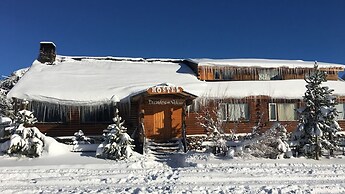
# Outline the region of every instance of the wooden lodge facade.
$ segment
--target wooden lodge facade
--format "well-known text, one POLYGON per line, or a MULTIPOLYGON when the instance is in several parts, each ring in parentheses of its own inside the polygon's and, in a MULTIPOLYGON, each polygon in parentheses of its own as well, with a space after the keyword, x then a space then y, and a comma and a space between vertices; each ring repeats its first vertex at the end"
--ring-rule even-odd
MULTIPOLYGON (((302 94, 305 85, 304 76, 313 72, 313 64, 299 61, 261 60, 201 60, 145 59, 61 57, 55 55, 55 45, 44 42, 41 46, 39 58, 45 61, 36 61, 28 72, 8 96, 17 102, 17 109, 20 109, 20 102, 25 99, 30 101, 29 107, 35 114, 40 122, 36 124, 41 131, 51 136, 70 136, 80 129, 87 135, 101 135, 103 130, 112 122, 115 106, 119 109, 119 113, 124 120, 130 134, 140 126, 144 125, 146 138, 164 140, 174 138, 179 138, 185 135, 198 135, 206 133, 199 123, 198 116, 203 115, 205 110, 212 111, 214 116, 221 120, 226 133, 251 133, 253 126, 259 126, 264 132, 276 122, 286 125, 289 131, 294 130, 298 123, 298 109, 303 106, 302 94), (134 75, 123 75, 129 71, 139 71, 134 75), (114 75, 114 83, 119 84, 111 86, 112 70, 114 75), (97 82, 104 77, 104 86, 97 82), (35 88, 34 83, 43 83, 40 87, 35 88), (108 90, 114 90, 109 92, 115 94, 111 98, 108 94, 108 90), (55 56, 51 61, 45 56, 55 56), (86 80, 78 84, 78 78, 86 80), (88 70, 95 67, 95 73, 88 70), (176 66, 176 70, 168 69, 176 66), (33 87, 24 91, 28 86, 33 87), (164 71, 165 66, 169 71, 164 71), (107 70, 101 71, 101 67, 107 70), (96 98, 102 99, 97 102, 96 98)), ((339 103, 337 108, 340 112, 338 120, 341 127, 345 129, 345 83, 338 80, 338 72, 344 70, 343 65, 321 64, 320 69, 328 73, 329 87, 334 89, 339 103)))

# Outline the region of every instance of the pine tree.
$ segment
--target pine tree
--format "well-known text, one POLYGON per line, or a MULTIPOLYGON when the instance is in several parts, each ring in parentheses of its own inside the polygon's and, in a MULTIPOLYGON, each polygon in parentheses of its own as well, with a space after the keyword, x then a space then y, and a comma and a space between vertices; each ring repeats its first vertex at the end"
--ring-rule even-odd
POLYGON ((132 155, 133 146, 132 145, 133 139, 131 139, 129 135, 126 132, 127 129, 123 126, 124 123, 118 113, 120 112, 116 108, 115 113, 115 117, 113 118, 114 124, 109 125, 107 129, 105 130, 104 137, 105 140, 98 146, 96 153, 96 157, 104 158, 109 159, 120 160, 128 158, 132 155))
POLYGON ((293 140, 297 141, 298 149, 300 153, 304 153, 307 157, 311 157, 318 160, 321 153, 321 149, 326 149, 332 154, 337 145, 334 140, 335 134, 340 128, 336 120, 337 115, 337 111, 335 107, 336 103, 336 98, 331 94, 334 91, 325 86, 321 86, 322 83, 327 81, 325 72, 319 70, 316 62, 314 68, 314 72, 309 76, 305 78, 307 89, 303 98, 305 106, 300 112, 300 122, 293 136, 293 140))
MULTIPOLYGON (((31 111, 29 111, 24 108, 24 109, 18 112, 16 116, 12 126, 7 128, 10 134, 9 140, 4 143, 2 150, 8 154, 13 155, 33 157, 38 157, 42 154, 44 146, 44 140, 45 136, 40 132, 38 128, 34 127, 29 127, 37 122, 36 118, 31 111)), ((25 108, 28 102, 24 101, 24 106, 25 108)))
POLYGON ((9 99, 8 100, 6 96, 8 92, 12 89, 19 80, 26 72, 29 69, 27 68, 23 69, 21 69, 12 73, 10 76, 3 78, 5 79, 0 80, 0 116, 5 116, 9 117, 13 119, 14 115, 13 116, 14 113, 12 104, 12 100, 9 99))

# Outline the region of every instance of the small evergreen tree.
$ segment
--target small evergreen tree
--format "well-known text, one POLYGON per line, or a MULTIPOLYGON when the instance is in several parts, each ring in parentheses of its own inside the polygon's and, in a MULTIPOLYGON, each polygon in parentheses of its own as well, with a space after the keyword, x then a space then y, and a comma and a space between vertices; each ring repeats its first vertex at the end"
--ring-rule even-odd
POLYGON ((120 117, 118 113, 119 113, 118 109, 116 107, 115 113, 115 117, 113 118, 114 124, 109 125, 104 134, 103 133, 104 139, 104 140, 98 147, 96 153, 96 157, 104 158, 109 159, 120 160, 128 158, 132 155, 133 147, 131 143, 134 141, 126 132, 127 129, 123 126, 124 122, 125 121, 121 121, 122 118, 120 117))
POLYGON ((81 130, 77 131, 79 132, 75 132, 73 137, 72 138, 73 143, 72 141, 73 146, 74 145, 83 144, 90 144, 94 141, 91 140, 91 138, 85 136, 83 131, 81 130))
POLYGON ((322 83, 327 81, 326 78, 326 72, 320 71, 316 62, 315 61, 314 71, 311 75, 305 78, 307 89, 303 98, 305 104, 304 108, 300 110, 300 122, 292 137, 292 140, 297 142, 298 149, 300 153, 304 153, 308 157, 319 159, 321 153, 321 149, 326 149, 332 154, 337 145, 334 139, 336 133, 340 128, 336 120, 337 115, 337 111, 335 107, 336 103, 336 98, 331 94, 334 91, 325 86, 321 86, 322 83))
MULTIPOLYGON (((12 126, 7 128, 10 135, 9 140, 2 145, 2 150, 8 154, 21 156, 22 155, 30 157, 38 157, 42 154, 44 145, 44 135, 40 132, 38 128, 34 127, 29 127, 37 122, 36 118, 31 111, 29 111, 24 108, 24 109, 18 112, 16 116, 12 126)), ((29 102, 23 101, 24 107, 29 102)))

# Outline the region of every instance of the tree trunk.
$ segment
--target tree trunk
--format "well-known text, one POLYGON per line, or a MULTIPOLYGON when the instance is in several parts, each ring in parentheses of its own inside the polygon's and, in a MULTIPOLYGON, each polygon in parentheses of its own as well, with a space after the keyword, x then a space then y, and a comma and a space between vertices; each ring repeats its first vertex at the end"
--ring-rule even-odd
POLYGON ((315 159, 318 160, 319 160, 319 154, 320 150, 319 143, 318 144, 319 139, 317 135, 316 137, 316 144, 315 155, 315 159))
MULTIPOLYGON (((332 144, 333 142, 334 138, 333 140, 334 137, 332 133, 329 133, 329 140, 332 144)), ((333 157, 334 155, 334 153, 333 148, 330 148, 330 156, 333 157)))

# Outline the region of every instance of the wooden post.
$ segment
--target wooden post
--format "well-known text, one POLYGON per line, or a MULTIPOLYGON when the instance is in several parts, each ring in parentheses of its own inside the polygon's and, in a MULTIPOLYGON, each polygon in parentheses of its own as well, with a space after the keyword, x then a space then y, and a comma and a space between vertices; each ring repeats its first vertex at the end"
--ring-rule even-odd
POLYGON ((184 102, 182 109, 182 142, 184 147, 184 151, 186 154, 187 150, 187 144, 186 129, 186 120, 185 122, 186 118, 186 102, 184 102))

